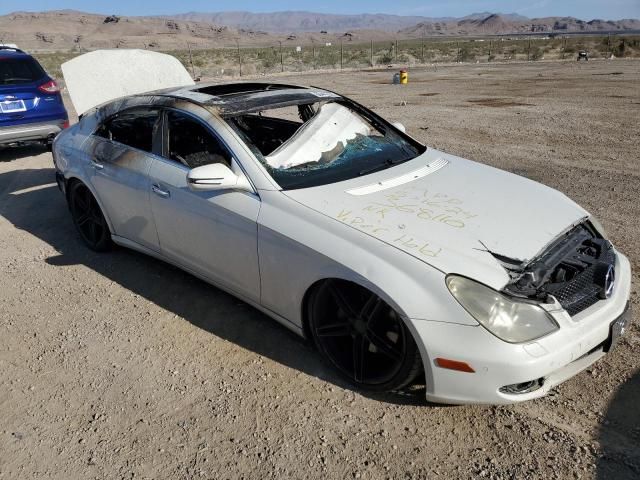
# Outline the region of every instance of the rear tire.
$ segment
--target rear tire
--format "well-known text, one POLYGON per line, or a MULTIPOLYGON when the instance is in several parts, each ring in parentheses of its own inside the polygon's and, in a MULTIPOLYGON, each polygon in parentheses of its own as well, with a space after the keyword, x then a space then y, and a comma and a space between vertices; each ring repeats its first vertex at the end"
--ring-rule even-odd
POLYGON ((399 390, 413 382, 423 369, 419 350, 408 328, 395 310, 374 293, 354 283, 336 279, 326 281, 318 286, 311 294, 308 304, 308 324, 311 335, 318 349, 324 358, 340 375, 360 389, 379 392, 399 390))
POLYGON ((112 247, 111 235, 108 225, 100 208, 95 198, 86 185, 79 181, 76 181, 69 186, 69 205, 74 225, 85 245, 91 249, 98 252, 109 251, 112 247))

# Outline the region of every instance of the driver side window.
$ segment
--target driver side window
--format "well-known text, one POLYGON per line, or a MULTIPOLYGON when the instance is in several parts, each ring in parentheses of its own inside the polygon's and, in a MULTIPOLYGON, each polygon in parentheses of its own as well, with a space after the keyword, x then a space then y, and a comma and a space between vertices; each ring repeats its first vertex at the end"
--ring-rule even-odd
POLYGON ((215 163, 222 163, 231 169, 231 156, 228 151, 214 135, 201 123, 187 115, 174 111, 167 111, 168 129, 168 157, 173 160, 189 168, 194 168, 215 163))

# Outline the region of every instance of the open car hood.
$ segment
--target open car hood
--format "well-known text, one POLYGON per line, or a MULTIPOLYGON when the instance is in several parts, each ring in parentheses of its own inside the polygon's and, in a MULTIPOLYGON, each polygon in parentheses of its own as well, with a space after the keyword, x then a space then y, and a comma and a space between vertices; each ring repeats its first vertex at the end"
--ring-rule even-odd
POLYGON ((123 97, 168 88, 193 85, 194 81, 179 60, 169 55, 151 51, 136 49, 115 49, 111 50, 97 50, 76 57, 61 66, 62 71, 71 100, 78 115, 106 102, 123 97))
POLYGON ((386 170, 347 181, 304 189, 283 192, 298 202, 406 252, 446 273, 463 274, 500 290, 509 279, 503 263, 525 264, 537 256, 547 245, 586 217, 588 213, 560 192, 528 179, 478 163, 430 149, 413 160, 386 170))

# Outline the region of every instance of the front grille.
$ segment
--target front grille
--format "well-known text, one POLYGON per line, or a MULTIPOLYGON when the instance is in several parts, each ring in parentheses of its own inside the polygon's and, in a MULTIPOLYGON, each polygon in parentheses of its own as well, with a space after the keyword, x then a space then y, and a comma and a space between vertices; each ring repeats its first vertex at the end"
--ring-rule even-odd
POLYGON ((615 276, 615 252, 612 245, 597 232, 588 221, 576 226, 547 247, 544 252, 525 267, 514 281, 504 289, 517 296, 546 301, 549 295, 553 296, 572 317, 610 295, 615 276))
MULTIPOLYGON (((559 285, 548 286, 546 290, 553 295, 568 313, 573 316, 598 302, 601 298, 602 286, 596 283, 596 270, 599 264, 593 264, 578 274, 572 279, 559 285)), ((613 249, 609 249, 599 258, 599 262, 611 265, 615 263, 615 254, 613 249)))

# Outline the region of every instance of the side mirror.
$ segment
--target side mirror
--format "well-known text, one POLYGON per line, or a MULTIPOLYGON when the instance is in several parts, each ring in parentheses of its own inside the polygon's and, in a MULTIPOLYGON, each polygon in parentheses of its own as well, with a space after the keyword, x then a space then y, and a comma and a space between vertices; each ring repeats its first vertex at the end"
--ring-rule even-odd
POLYGON ((404 133, 406 133, 406 129, 405 127, 402 123, 398 122, 393 122, 392 125, 397 129, 404 133))
POLYGON ((197 191, 209 191, 235 189, 253 191, 249 183, 246 178, 237 176, 230 168, 223 164, 219 163, 215 163, 194 168, 189 171, 187 175, 187 183, 190 189, 197 191))

